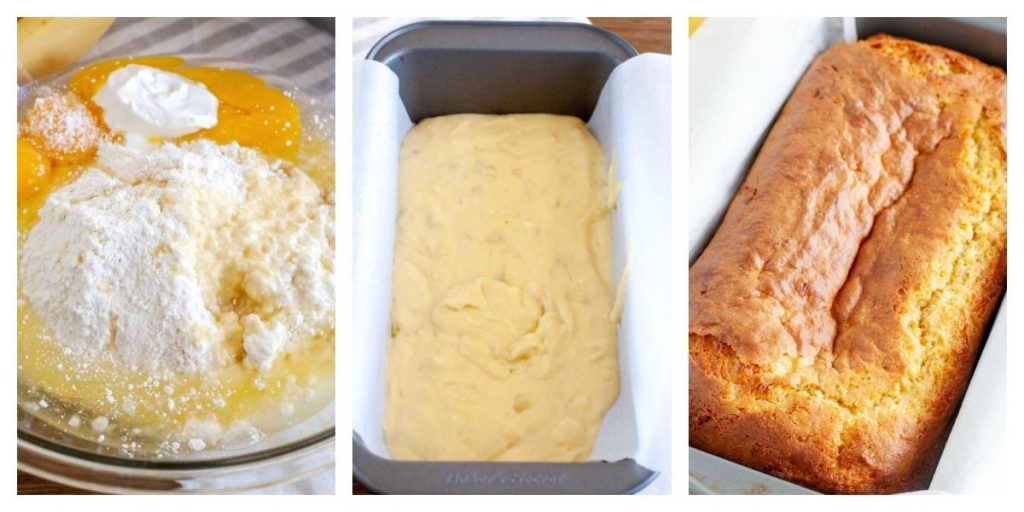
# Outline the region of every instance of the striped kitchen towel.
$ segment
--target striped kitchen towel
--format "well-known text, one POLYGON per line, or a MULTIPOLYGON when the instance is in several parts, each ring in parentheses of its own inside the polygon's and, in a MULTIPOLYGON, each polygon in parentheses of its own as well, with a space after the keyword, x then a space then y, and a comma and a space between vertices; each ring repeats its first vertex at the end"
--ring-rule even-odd
POLYGON ((108 31, 92 49, 83 57, 83 61, 122 56, 202 54, 221 59, 254 64, 287 78, 302 91, 313 96, 333 99, 335 87, 335 43, 332 19, 274 18, 118 18, 108 31))

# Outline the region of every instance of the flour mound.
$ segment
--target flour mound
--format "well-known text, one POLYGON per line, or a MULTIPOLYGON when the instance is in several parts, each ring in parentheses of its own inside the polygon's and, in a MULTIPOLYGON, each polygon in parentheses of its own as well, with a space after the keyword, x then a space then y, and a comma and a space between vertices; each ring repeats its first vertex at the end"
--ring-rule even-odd
POLYGON ((108 354, 123 364, 157 373, 202 371, 237 362, 265 370, 294 343, 333 329, 333 206, 303 172, 266 161, 258 152, 235 145, 221 145, 201 140, 144 151, 113 144, 101 144, 96 163, 75 181, 51 193, 23 247, 20 270, 21 285, 32 306, 52 330, 57 343, 69 350, 92 355, 108 354))

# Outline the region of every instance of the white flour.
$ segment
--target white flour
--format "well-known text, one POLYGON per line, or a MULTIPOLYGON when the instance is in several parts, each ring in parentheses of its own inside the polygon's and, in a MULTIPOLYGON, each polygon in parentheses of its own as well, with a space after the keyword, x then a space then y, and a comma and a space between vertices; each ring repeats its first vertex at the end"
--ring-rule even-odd
POLYGON ((76 352, 95 355, 108 353, 124 364, 154 372, 196 372, 238 360, 265 370, 295 340, 304 339, 333 327, 333 209, 316 185, 304 174, 269 163, 258 153, 234 144, 222 146, 202 140, 178 145, 168 144, 147 152, 110 144, 101 145, 96 164, 72 183, 51 194, 23 247, 20 271, 23 292, 62 346, 76 352))

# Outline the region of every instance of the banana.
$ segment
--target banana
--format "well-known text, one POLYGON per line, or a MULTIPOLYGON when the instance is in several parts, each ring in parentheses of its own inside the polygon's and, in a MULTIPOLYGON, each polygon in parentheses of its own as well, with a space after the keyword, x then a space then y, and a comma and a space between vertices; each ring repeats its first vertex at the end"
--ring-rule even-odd
POLYGON ((116 18, 62 18, 58 17, 40 18, 18 18, 18 85, 34 80, 39 80, 64 69, 76 61, 90 49, 108 29, 116 18))

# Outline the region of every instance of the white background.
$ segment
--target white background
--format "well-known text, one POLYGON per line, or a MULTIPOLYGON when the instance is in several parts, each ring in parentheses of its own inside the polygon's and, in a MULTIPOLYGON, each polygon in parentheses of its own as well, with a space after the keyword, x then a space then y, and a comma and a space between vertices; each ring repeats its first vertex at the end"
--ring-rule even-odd
MULTIPOLYGON (((517 0, 510 2, 432 0, 427 2, 377 0, 356 4, 342 0, 255 2, 177 0, 173 2, 37 0, 33 2, 4 1, 2 69, 6 69, 11 85, 2 115, 10 121, 0 138, 6 163, 2 201, 8 215, 0 216, 0 232, 7 234, 0 255, 2 286, 7 292, 0 301, 4 345, 0 353, 0 394, 8 403, 0 408, 0 424, 7 425, 6 442, 0 443, 0 460, 7 472, 0 472, 1 500, 8 501, 0 510, 30 511, 49 510, 75 511, 84 510, 181 511, 186 507, 202 510, 231 508, 232 512, 287 509, 322 510, 562 510, 589 511, 643 509, 656 510, 864 510, 994 510, 1019 509, 1021 499, 1012 497, 1023 487, 1021 465, 1011 464, 1007 474, 1010 496, 793 497, 789 496, 687 497, 686 383, 687 267, 687 195, 686 184, 687 140, 687 16, 1009 16, 1011 70, 1024 52, 1020 45, 1020 2, 941 0, 899 2, 892 0, 860 0, 856 2, 721 0, 679 0, 607 2, 517 0), (351 325, 351 210, 350 156, 351 152, 351 17, 356 16, 673 16, 673 25, 673 249, 673 339, 678 340, 669 356, 675 362, 673 380, 673 424, 677 426, 673 442, 673 496, 619 497, 409 497, 349 497, 351 448, 348 438, 351 422, 351 368, 345 356, 351 349, 345 326, 351 325), (13 84, 16 66, 16 16, 76 16, 337 16, 337 257, 338 319, 337 412, 337 487, 340 496, 289 497, 273 496, 124 497, 16 496, 15 400, 16 396, 16 257, 15 182, 16 104, 13 84)), ((1021 382, 1022 358, 1015 303, 1011 304, 1008 340, 1009 392, 1008 414, 1011 436, 1006 445, 1010 461, 1022 461, 1021 382)), ((1018 80, 1010 79, 1009 146, 1021 149, 1021 116, 1015 98, 1022 98, 1018 80)), ((1019 209, 1015 159, 1011 157, 1009 199, 1010 231, 1018 231, 1019 209)), ((1009 289, 1020 289, 1017 252, 1021 234, 1012 232, 1009 238, 1009 289)))

